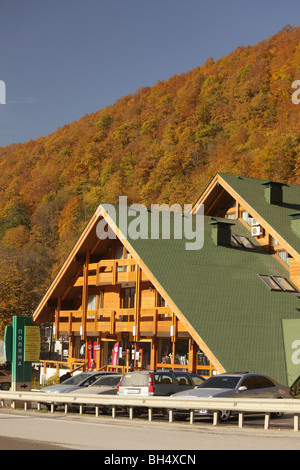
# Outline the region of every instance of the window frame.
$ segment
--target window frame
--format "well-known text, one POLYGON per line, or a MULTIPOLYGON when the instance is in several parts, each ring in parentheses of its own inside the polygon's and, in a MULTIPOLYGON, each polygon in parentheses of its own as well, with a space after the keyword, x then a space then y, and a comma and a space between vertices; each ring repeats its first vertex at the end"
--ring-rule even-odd
POLYGON ((263 283, 267 286, 269 290, 274 291, 296 293, 299 291, 290 283, 290 281, 283 276, 274 275, 258 274, 257 274, 263 283), (290 288, 288 289, 284 288, 284 287, 281 283, 280 285, 279 279, 282 279, 284 282, 288 284, 290 288), (270 285, 273 284, 273 287, 270 285))

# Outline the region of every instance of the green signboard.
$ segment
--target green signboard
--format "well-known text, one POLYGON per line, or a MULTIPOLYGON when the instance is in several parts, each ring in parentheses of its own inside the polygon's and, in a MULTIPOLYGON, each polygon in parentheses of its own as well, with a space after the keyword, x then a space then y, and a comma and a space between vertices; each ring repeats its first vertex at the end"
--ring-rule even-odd
POLYGON ((33 321, 31 317, 21 317, 13 316, 13 326, 6 326, 4 339, 5 347, 5 361, 12 361, 12 383, 18 384, 22 387, 27 387, 26 383, 30 383, 32 378, 32 361, 39 361, 40 345, 40 330, 38 326, 32 326, 33 321))
POLYGON ((13 319, 13 340, 12 363, 12 382, 31 382, 32 374, 32 363, 24 361, 25 330, 24 329, 25 325, 32 325, 32 317, 18 317, 14 316, 13 319))
POLYGON ((288 385, 290 386, 296 381, 300 374, 300 319, 286 319, 282 320, 283 334, 286 362, 288 385))

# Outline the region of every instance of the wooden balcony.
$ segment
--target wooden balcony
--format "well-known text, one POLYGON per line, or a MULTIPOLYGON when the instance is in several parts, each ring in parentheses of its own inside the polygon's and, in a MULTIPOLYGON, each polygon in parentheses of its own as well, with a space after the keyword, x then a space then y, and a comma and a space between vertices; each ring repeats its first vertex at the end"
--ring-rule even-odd
MULTIPOLYGON (((137 265, 134 259, 129 259, 114 259, 112 260, 102 260, 97 263, 90 263, 88 266, 88 285, 92 286, 109 285, 114 285, 118 283, 136 282, 136 273, 137 265)), ((84 280, 83 275, 76 280, 75 286, 83 286, 84 280)), ((146 276, 142 271, 141 276, 141 281, 147 280, 146 276)))
MULTIPOLYGON (((139 321, 137 322, 134 315, 135 313, 135 308, 108 310, 110 309, 100 309, 87 311, 86 324, 86 330, 87 334, 97 334, 101 332, 106 332, 110 334, 115 334, 121 332, 133 333, 133 326, 139 325, 139 334, 155 335, 158 333, 164 333, 169 336, 172 324, 174 327, 174 315, 169 307, 152 308, 140 309, 139 321)), ((80 333, 83 323, 83 314, 82 310, 69 310, 67 311, 61 310, 59 316, 59 330, 68 334, 76 333, 80 333)), ((176 327, 176 331, 185 331, 179 320, 175 319, 176 327)))

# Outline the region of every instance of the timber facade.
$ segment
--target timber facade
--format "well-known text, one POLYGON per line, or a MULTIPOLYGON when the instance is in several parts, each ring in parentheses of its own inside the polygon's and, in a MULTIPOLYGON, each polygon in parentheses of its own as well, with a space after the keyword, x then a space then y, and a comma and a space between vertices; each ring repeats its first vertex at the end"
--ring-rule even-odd
POLYGON ((288 382, 282 335, 282 319, 300 319, 298 292, 300 288, 300 187, 218 173, 197 201, 191 212, 195 213, 199 204, 204 204, 204 247, 197 251, 186 251, 184 239, 132 239, 122 234, 119 226, 100 205, 75 245, 34 313, 34 321, 52 322, 54 338, 68 337, 68 353, 63 361, 71 371, 78 367, 125 371, 136 369, 150 369, 167 368, 192 371, 208 376, 217 373, 246 370, 265 373, 284 383, 288 382), (114 239, 99 239, 97 233, 97 224, 104 219, 107 225, 116 235, 114 239), (118 352, 115 358, 112 350, 117 343, 118 352))

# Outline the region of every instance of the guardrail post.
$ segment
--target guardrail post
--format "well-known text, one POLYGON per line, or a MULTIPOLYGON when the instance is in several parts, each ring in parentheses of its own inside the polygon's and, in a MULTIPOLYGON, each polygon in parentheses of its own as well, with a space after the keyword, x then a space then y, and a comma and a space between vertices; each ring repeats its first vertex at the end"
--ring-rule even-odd
POLYGON ((116 418, 116 405, 113 405, 112 408, 112 418, 116 418))
POLYGON ((55 409, 54 404, 55 403, 51 403, 51 412, 53 415, 54 412, 54 407, 55 409))
POLYGON ((217 426, 218 422, 218 411, 214 411, 213 414, 213 426, 217 426))
POLYGON ((169 422, 173 422, 173 409, 169 409, 169 422))
POLYGON ((129 419, 131 419, 132 421, 133 417, 133 407, 131 407, 133 406, 129 407, 129 419))
POLYGON ((194 410, 190 410, 190 424, 193 424, 194 422, 194 410))
POLYGON ((65 403, 64 412, 66 415, 68 412, 68 405, 69 404, 65 403))
POLYGON ((294 417, 294 431, 298 431, 299 429, 299 414, 295 414, 294 417))
POLYGON ((243 427, 244 419, 244 413, 242 412, 238 414, 238 427, 241 428, 243 427))
POLYGON ((266 413, 265 416, 264 429, 269 429, 270 421, 270 413, 266 413))
POLYGON ((99 415, 99 406, 95 406, 95 414, 97 418, 99 415))
POLYGON ((149 407, 148 410, 148 420, 151 421, 152 421, 153 417, 153 409, 149 407))

